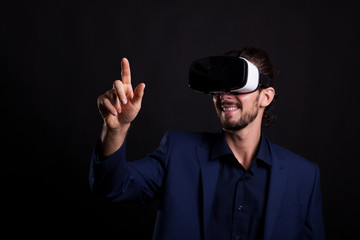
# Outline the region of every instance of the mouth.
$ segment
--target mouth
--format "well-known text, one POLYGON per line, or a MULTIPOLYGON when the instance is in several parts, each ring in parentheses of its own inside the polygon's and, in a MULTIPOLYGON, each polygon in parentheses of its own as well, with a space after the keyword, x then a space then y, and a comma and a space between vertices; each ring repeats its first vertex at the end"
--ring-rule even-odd
POLYGON ((221 104, 220 105, 219 107, 221 111, 226 114, 230 114, 240 109, 242 107, 238 104, 234 103, 227 103, 225 102, 221 104))
POLYGON ((221 112, 226 115, 229 115, 241 109, 242 108, 241 103, 230 101, 219 101, 217 105, 217 108, 219 112, 221 112))
POLYGON ((225 107, 221 106, 221 110, 224 112, 230 112, 235 111, 239 109, 238 107, 225 107))

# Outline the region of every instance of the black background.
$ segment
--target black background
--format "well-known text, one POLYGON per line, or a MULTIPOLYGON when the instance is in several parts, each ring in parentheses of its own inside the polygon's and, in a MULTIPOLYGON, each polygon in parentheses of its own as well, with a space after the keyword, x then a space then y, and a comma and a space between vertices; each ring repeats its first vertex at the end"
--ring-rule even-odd
POLYGON ((146 86, 142 109, 132 126, 128 141, 128 156, 134 159, 142 157, 156 147, 165 131, 171 129, 198 131, 219 131, 219 125, 210 98, 191 91, 187 86, 188 65, 194 58, 222 54, 226 51, 247 46, 254 46, 267 50, 279 75, 277 79, 279 101, 277 105, 278 123, 265 131, 271 140, 317 163, 321 169, 325 221, 328 239, 349 239, 357 233, 359 226, 359 165, 358 151, 359 27, 357 1, 239 1, 112 1, 9 1, 1 4, 1 37, 2 143, 2 187, 4 229, 9 231, 14 237, 23 234, 40 238, 65 237, 69 236, 127 239, 151 239, 157 205, 141 206, 103 203, 91 195, 88 182, 89 161, 102 124, 96 105, 96 97, 111 88, 114 80, 120 78, 120 59, 126 56, 130 61, 134 86, 145 81, 146 86))

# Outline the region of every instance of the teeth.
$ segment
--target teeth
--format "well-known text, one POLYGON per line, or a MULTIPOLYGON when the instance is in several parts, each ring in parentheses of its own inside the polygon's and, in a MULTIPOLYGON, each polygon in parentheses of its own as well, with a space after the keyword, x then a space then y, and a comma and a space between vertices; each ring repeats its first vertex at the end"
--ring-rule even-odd
POLYGON ((231 107, 229 108, 223 108, 224 111, 233 111, 239 109, 235 107, 231 107))

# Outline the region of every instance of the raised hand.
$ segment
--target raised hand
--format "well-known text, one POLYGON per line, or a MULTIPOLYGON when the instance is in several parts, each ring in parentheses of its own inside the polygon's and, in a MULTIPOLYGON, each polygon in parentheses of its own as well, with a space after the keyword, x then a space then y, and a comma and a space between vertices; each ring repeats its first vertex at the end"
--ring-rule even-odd
POLYGON ((97 101, 99 110, 102 117, 103 117, 104 121, 108 128, 112 129, 116 129, 122 126, 130 124, 135 118, 140 110, 143 96, 144 92, 145 84, 143 83, 140 84, 133 90, 131 82, 131 74, 129 62, 126 58, 123 58, 121 64, 121 75, 122 81, 118 80, 114 81, 113 88, 107 91, 103 94, 99 96, 97 101))
POLYGON ((140 110, 142 99, 144 94, 145 84, 141 83, 133 90, 131 82, 131 75, 129 61, 124 57, 121 62, 121 75, 122 81, 118 80, 114 81, 112 89, 99 96, 97 100, 98 108, 103 119, 105 119, 100 138, 102 150, 104 156, 109 156, 122 146, 131 122, 134 120, 140 110))

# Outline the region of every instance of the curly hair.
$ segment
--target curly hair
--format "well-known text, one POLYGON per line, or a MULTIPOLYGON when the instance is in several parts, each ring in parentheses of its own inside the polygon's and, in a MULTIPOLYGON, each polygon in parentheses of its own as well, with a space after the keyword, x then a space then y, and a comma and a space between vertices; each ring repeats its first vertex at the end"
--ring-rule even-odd
MULTIPOLYGON (((239 50, 232 50, 225 53, 225 55, 229 56, 233 56, 242 57, 253 63, 264 75, 268 76, 271 80, 268 86, 261 86, 260 88, 265 89, 263 88, 273 87, 275 90, 275 72, 272 64, 270 60, 269 56, 266 51, 253 47, 245 47, 239 50)), ((262 119, 262 126, 267 127, 271 126, 277 119, 276 115, 274 112, 274 106, 277 99, 277 95, 276 94, 273 100, 265 109, 262 119)))

